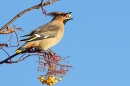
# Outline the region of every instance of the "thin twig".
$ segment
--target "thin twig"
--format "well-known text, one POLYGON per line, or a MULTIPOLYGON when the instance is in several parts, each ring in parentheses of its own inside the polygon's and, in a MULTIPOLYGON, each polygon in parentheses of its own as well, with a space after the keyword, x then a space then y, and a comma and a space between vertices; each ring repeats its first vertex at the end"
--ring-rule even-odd
POLYGON ((8 44, 5 43, 1 44, 0 42, 0 48, 7 47, 8 47, 8 44))
POLYGON ((39 9, 40 7, 43 8, 41 7, 46 6, 52 4, 58 0, 52 0, 48 2, 45 2, 42 6, 42 3, 39 4, 29 8, 23 11, 18 14, 11 20, 0 29, 0 31, 4 30, 4 29, 8 27, 6 26, 8 26, 18 18, 20 17, 27 12, 28 12, 34 9, 39 9))
MULTIPOLYGON (((3 51, 9 56, 8 52, 4 49, 2 48, 3 51)), ((10 60, 10 64, 12 62, 11 58, 10 60)))
POLYGON ((19 60, 27 53, 25 53, 17 60, 19 60))
POLYGON ((9 55, 7 51, 5 49, 1 48, 5 53, 9 56, 9 55))
POLYGON ((15 30, 15 34, 17 39, 18 47, 19 45, 18 36, 15 30))
POLYGON ((14 63, 17 63, 22 61, 31 55, 27 55, 27 56, 23 58, 16 61, 7 61, 4 63, 12 63, 10 64, 14 63))
POLYGON ((32 53, 43 52, 41 50, 37 50, 33 51, 26 50, 24 51, 20 52, 22 53, 16 53, 11 56, 10 56, 4 60, 2 61, 0 61, 0 64, 7 63, 9 59, 11 59, 20 54, 27 53, 32 53))
POLYGON ((6 30, 5 29, 1 30, 0 29, 0 34, 9 34, 15 32, 16 30, 20 30, 23 31, 22 28, 17 28, 11 29, 9 25, 8 27, 7 25, 6 30))
POLYGON ((11 56, 2 61, 0 61, 0 64, 6 63, 8 60, 20 54, 18 53, 16 53, 11 56))
POLYGON ((15 30, 14 32, 16 36, 17 45, 12 46, 14 45, 11 46, 11 43, 9 47, 18 47, 19 45, 18 36, 15 30))

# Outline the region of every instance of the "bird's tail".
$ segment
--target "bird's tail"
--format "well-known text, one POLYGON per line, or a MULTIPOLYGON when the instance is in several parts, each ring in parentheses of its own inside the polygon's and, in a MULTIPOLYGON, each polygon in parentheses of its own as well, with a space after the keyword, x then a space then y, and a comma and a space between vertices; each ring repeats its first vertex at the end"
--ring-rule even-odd
POLYGON ((24 44, 16 50, 16 53, 21 53, 24 49, 24 44))
POLYGON ((16 50, 16 53, 20 53, 26 50, 27 49, 31 48, 37 45, 36 44, 35 42, 27 42, 25 43, 20 47, 16 50))
POLYGON ((19 47, 16 51, 16 53, 21 53, 22 51, 21 47, 19 47))

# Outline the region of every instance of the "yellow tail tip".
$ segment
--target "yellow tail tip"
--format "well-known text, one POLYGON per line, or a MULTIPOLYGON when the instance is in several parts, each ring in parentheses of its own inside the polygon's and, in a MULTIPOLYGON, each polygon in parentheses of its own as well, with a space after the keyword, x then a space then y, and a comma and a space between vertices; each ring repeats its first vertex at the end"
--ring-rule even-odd
POLYGON ((21 53, 23 51, 21 50, 16 50, 16 53, 21 53))

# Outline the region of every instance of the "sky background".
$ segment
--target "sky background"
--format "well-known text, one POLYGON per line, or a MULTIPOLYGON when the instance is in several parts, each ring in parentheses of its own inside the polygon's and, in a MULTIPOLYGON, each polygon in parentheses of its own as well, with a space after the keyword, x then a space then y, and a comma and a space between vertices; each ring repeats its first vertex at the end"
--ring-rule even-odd
MULTIPOLYGON (((75 19, 66 23, 65 29, 65 33, 63 38, 59 44, 51 48, 55 52, 59 55, 64 57, 71 56, 67 60, 75 67, 71 69, 61 82, 58 82, 55 86, 130 86, 130 0, 62 0, 51 5, 46 6, 45 9, 47 12, 57 11, 68 12, 72 12, 72 17, 75 19)), ((38 61, 37 56, 32 56, 21 62, 17 64, 10 64, 12 65, 6 64, 0 65, 0 86, 47 86, 41 84, 37 77, 44 73, 36 70, 38 65, 36 61, 38 61)), ((0 0, 0 28, 4 25, 17 14, 27 8, 40 3, 41 0, 0 0)), ((17 28, 21 26, 24 31, 25 32, 17 31, 19 37, 26 34, 32 30, 48 22, 53 18, 49 17, 45 17, 42 13, 41 9, 37 10, 34 10, 27 13, 21 17, 11 24, 11 27, 18 24, 17 28)), ((2 43, 9 39, 9 36, 1 35, 0 38, 0 43, 2 43)), ((7 55, 0 49, 0 55, 1 53, 0 60, 6 59, 7 55)), ((11 55, 15 53, 16 48, 10 48, 12 49, 5 48, 9 53, 11 55)), ((16 57, 14 60, 18 59, 20 57, 16 57)), ((12 42, 16 43, 15 40, 12 42)), ((15 38, 15 34, 13 37, 15 38)), ((22 43, 19 44, 22 45, 22 43)))

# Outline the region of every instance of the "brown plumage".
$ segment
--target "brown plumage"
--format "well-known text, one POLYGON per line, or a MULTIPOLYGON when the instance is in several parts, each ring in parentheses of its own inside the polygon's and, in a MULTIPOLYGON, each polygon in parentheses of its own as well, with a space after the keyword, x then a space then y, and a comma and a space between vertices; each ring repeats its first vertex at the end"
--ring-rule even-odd
POLYGON ((49 16, 53 16, 53 19, 48 23, 39 27, 36 29, 32 31, 28 34, 22 37, 30 37, 22 40, 20 41, 26 41, 26 43, 21 46, 21 47, 16 50, 17 53, 19 53, 23 50, 31 47, 40 48, 44 50, 46 50, 51 47, 55 45, 62 39, 64 32, 64 26, 67 21, 72 19, 70 14, 71 12, 66 13, 64 12, 53 12, 46 14, 49 16))

